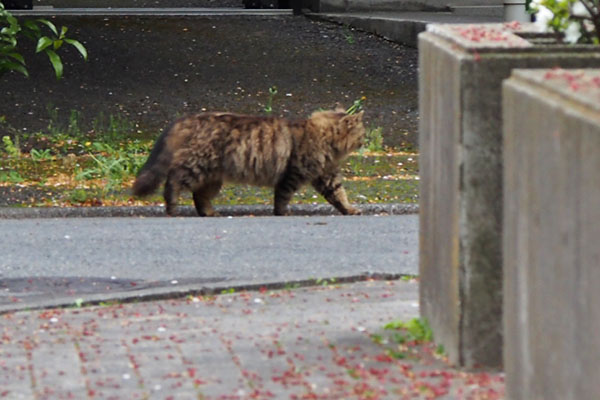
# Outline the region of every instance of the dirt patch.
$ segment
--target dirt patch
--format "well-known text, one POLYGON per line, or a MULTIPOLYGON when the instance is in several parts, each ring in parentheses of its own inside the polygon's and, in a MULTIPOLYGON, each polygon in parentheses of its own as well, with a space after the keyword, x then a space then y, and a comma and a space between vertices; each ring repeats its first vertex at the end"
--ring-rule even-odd
POLYGON ((64 52, 65 78, 56 82, 46 56, 32 56, 34 45, 24 42, 29 47, 24 50, 31 78, 27 79, 15 73, 7 74, 0 80, 4 95, 0 99, 0 112, 20 133, 47 130, 48 124, 68 126, 69 116, 76 115, 80 129, 87 131, 98 116, 120 115, 135 124, 142 133, 153 138, 164 125, 178 115, 203 110, 224 110, 248 113, 262 113, 270 87, 277 86, 278 92, 273 103, 274 114, 292 117, 304 117, 315 109, 332 107, 337 101, 350 105, 354 99, 366 96, 366 120, 373 127, 382 126, 386 145, 397 146, 416 142, 417 110, 417 50, 398 45, 369 34, 337 25, 290 16, 286 17, 109 17, 62 17, 53 19, 56 24, 68 26, 70 35, 81 40, 89 50, 90 60, 85 64, 74 50, 68 49, 64 52))

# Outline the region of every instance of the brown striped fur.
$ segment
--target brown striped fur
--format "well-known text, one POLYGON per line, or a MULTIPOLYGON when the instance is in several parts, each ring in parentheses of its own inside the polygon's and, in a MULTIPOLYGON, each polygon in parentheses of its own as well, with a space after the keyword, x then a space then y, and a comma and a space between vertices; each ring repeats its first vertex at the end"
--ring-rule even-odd
POLYGON ((348 115, 341 110, 315 112, 306 120, 293 121, 282 118, 244 115, 228 113, 203 113, 181 118, 166 129, 157 140, 150 156, 138 175, 132 190, 137 197, 153 193, 165 178, 164 194, 167 215, 173 215, 181 189, 191 190, 196 210, 200 216, 216 215, 210 200, 216 196, 224 182, 231 182, 273 187, 275 191, 274 210, 275 215, 287 214, 287 206, 293 195, 303 184, 309 183, 343 214, 358 214, 359 210, 349 204, 343 187, 339 164, 350 152, 359 148, 364 138, 363 113, 348 115))

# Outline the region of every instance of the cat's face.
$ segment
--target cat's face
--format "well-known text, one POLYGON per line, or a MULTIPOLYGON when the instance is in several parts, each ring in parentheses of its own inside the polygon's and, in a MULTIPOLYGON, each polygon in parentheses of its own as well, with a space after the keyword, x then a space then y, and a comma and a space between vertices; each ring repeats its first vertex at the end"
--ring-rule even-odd
POLYGON ((346 135, 347 147, 349 153, 360 148, 364 144, 365 136, 365 128, 363 122, 364 110, 356 114, 343 116, 340 122, 341 127, 340 129, 342 136, 345 131, 346 135))
POLYGON ((311 117, 311 121, 318 129, 335 151, 337 158, 342 157, 361 147, 365 137, 365 129, 362 121, 364 113, 363 111, 356 114, 348 115, 343 111, 332 110, 334 111, 321 111, 313 113, 311 117))

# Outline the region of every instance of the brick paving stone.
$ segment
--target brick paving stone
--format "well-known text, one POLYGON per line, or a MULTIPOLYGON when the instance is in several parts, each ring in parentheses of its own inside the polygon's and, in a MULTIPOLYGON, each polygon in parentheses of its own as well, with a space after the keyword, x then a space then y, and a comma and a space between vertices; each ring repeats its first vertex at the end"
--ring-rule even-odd
POLYGON ((435 346, 430 343, 402 347, 395 338, 396 332, 383 329, 385 323, 398 319, 406 321, 418 316, 417 282, 369 282, 288 290, 244 292, 214 296, 79 308, 30 311, 0 315, 0 399, 292 399, 502 399, 504 391, 503 373, 489 371, 466 372, 455 369, 434 353, 435 346))

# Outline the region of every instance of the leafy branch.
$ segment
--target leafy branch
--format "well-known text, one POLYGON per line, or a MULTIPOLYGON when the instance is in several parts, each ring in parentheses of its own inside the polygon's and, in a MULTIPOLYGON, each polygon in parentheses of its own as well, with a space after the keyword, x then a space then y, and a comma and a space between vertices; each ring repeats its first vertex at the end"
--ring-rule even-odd
POLYGON ((87 62, 88 55, 86 48, 78 41, 66 36, 68 29, 65 25, 59 29, 51 22, 45 19, 26 20, 21 23, 8 11, 5 8, 2 2, 0 2, 0 77, 5 73, 13 71, 18 72, 28 77, 28 73, 25 60, 20 51, 18 39, 22 35, 36 42, 36 53, 45 53, 47 56, 54 70, 57 80, 63 76, 63 64, 61 59, 57 52, 65 43, 75 48, 87 62))

